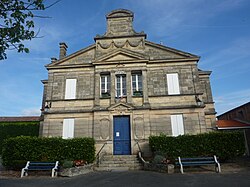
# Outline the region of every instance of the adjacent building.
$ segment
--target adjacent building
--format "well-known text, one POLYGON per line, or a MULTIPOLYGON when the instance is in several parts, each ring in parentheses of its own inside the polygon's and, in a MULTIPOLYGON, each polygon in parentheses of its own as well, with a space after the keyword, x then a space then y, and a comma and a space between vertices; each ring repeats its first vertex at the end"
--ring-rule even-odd
POLYGON ((250 102, 247 102, 247 103, 232 109, 218 116, 217 117, 217 124, 216 129, 219 130, 235 130, 240 131, 238 130, 243 130, 245 139, 246 153, 247 156, 250 156, 250 102))
POLYGON ((43 80, 44 88, 41 125, 40 132, 41 136, 70 138, 77 137, 93 137, 96 141, 97 152, 105 143, 105 150, 108 154, 123 155, 136 154, 138 151, 138 143, 144 152, 148 154, 148 139, 150 135, 158 135, 162 133, 172 136, 187 134, 194 134, 206 132, 215 126, 215 112, 210 83, 210 77, 211 71, 205 71, 198 69, 199 56, 185 52, 146 40, 147 35, 143 32, 135 32, 133 25, 134 13, 128 10, 121 9, 113 11, 106 15, 107 25, 107 30, 105 34, 95 36, 93 44, 67 56, 67 47, 66 43, 60 43, 60 52, 59 59, 52 58, 50 64, 46 65, 48 72, 48 80, 43 80))

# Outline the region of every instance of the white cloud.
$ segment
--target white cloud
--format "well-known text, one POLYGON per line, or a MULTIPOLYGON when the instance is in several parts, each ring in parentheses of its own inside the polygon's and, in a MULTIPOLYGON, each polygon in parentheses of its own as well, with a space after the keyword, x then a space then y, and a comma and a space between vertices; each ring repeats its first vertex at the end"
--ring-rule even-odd
POLYGON ((217 113, 220 114, 230 110, 241 105, 250 101, 250 89, 244 89, 246 90, 241 90, 233 92, 230 93, 217 96, 214 97, 215 104, 217 113))
POLYGON ((237 38, 230 42, 221 45, 219 49, 216 46, 214 50, 213 50, 208 53, 205 57, 200 64, 202 68, 206 69, 210 69, 214 71, 215 73, 215 79, 222 79, 230 77, 247 73, 249 71, 250 65, 248 62, 250 57, 249 49, 250 47, 250 38, 248 37, 239 37, 241 38, 237 38))
POLYGON ((40 109, 36 108, 27 108, 29 109, 24 109, 21 113, 21 115, 26 116, 39 116, 41 113, 40 109))

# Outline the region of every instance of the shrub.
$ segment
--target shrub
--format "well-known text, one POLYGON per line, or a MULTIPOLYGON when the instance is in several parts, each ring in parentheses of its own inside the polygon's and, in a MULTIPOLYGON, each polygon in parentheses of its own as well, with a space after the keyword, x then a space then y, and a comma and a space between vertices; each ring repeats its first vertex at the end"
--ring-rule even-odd
POLYGON ((28 136, 38 136, 39 134, 39 122, 37 121, 33 122, 0 122, 0 154, 1 156, 2 145, 4 140, 11 137, 16 137, 21 135, 28 136))
POLYGON ((244 137, 243 133, 239 132, 213 132, 209 133, 194 135, 185 135, 176 137, 172 137, 164 135, 156 136, 151 136, 149 139, 149 143, 152 150, 154 152, 156 151, 164 153, 170 158, 177 158, 178 156, 185 157, 209 156, 215 155, 219 157, 224 160, 237 157, 243 155, 245 151, 244 141, 244 137))
POLYGON ((54 161, 58 160, 61 164, 65 160, 85 160, 89 163, 93 162, 95 158, 95 145, 94 139, 90 138, 76 138, 72 139, 52 138, 40 138, 36 137, 18 136, 20 137, 10 138, 5 140, 3 145, 2 156, 4 166, 10 168, 14 168, 17 164, 15 163, 24 163, 29 160, 32 161, 54 161))

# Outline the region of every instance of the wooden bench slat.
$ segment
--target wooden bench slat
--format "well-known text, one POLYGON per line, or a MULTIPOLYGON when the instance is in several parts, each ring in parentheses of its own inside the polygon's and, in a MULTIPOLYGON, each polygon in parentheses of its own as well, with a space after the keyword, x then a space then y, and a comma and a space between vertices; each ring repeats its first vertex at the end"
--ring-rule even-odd
POLYGON ((40 167, 34 166, 29 166, 27 170, 32 170, 30 169, 34 170, 45 169, 50 170, 54 168, 54 166, 38 166, 40 167))
POLYGON ((51 164, 55 165, 55 162, 36 162, 30 161, 30 164, 37 164, 42 165, 47 164, 51 164))
POLYGON ((181 158, 182 161, 186 161, 199 160, 214 160, 214 158, 212 157, 199 157, 195 158, 181 158))

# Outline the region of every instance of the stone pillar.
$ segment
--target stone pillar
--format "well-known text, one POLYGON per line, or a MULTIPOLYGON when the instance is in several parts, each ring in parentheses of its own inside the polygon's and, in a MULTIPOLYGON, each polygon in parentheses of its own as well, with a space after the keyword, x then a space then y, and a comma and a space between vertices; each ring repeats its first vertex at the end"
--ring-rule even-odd
POLYGON ((100 73, 97 73, 96 71, 95 76, 95 103, 94 101, 95 107, 99 107, 100 105, 100 73))
POLYGON ((48 101, 48 100, 52 100, 53 83, 54 77, 53 73, 49 72, 48 75, 48 80, 46 94, 45 93, 46 97, 45 100, 48 101))
POLYGON ((111 94, 111 99, 110 104, 112 104, 110 105, 115 104, 115 96, 116 92, 115 88, 115 84, 116 80, 115 82, 116 75, 115 77, 115 72, 112 71, 110 77, 111 75, 111 88, 110 93, 111 91, 110 96, 111 94))
POLYGON ((131 81, 131 71, 128 71, 126 74, 126 80, 127 94, 127 103, 132 103, 132 96, 131 81))
POLYGON ((147 71, 146 70, 142 70, 142 77, 143 91, 143 103, 144 105, 148 105, 149 104, 148 93, 147 77, 147 71))

